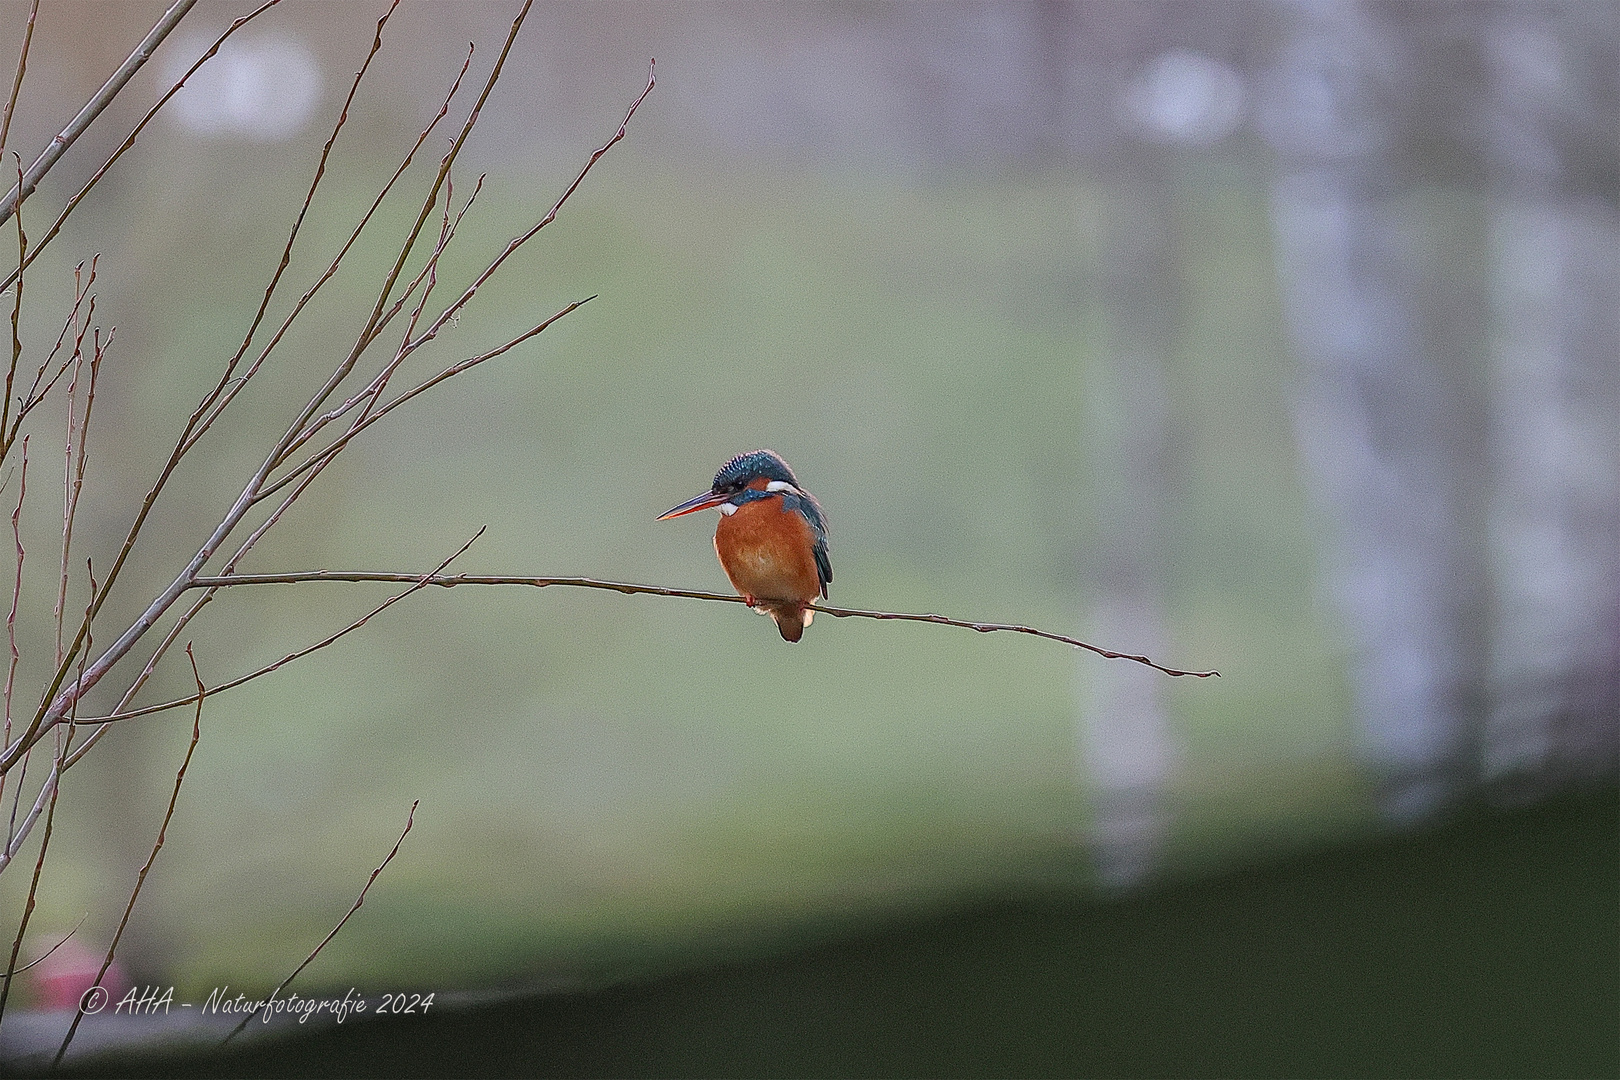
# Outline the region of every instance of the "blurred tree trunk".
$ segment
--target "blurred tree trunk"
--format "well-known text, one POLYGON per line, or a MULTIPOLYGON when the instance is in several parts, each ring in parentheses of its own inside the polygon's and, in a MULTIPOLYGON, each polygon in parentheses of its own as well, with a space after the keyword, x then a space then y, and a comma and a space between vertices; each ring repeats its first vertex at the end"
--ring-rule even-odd
MULTIPOLYGON (((1169 500, 1167 367, 1181 319, 1182 246, 1173 195, 1163 176, 1138 175, 1112 185, 1102 229, 1101 292, 1108 324, 1106 380, 1095 415, 1101 426, 1096 549, 1088 554, 1086 570, 1095 598, 1093 624, 1095 636, 1130 651, 1162 656, 1166 639, 1162 574, 1168 556, 1164 534, 1169 500)), ((1166 708, 1167 681, 1157 672, 1133 665, 1088 666, 1081 707, 1081 759, 1095 797, 1092 839, 1102 880, 1117 887, 1135 883, 1152 871, 1166 827, 1165 789, 1175 773, 1176 748, 1166 708)))
POLYGON ((1575 759, 1600 768, 1613 761, 1620 586, 1617 572, 1615 255, 1612 131, 1604 133, 1598 78, 1570 79, 1569 63, 1596 65, 1615 42, 1561 7, 1480 19, 1476 8, 1376 6, 1334 2, 1301 10, 1268 81, 1262 122, 1279 160, 1273 201, 1280 276, 1303 369, 1295 420, 1303 457, 1332 529, 1329 584, 1350 626, 1360 750, 1381 784, 1384 810, 1397 819, 1420 815, 1485 774, 1565 772, 1575 759), (1594 148, 1609 167, 1567 170, 1563 151, 1594 148))
POLYGON ((1486 132, 1492 168, 1491 228, 1496 314, 1492 372, 1497 400, 1491 429, 1498 480, 1490 515, 1492 566, 1498 588, 1483 764, 1485 777, 1544 783, 1613 766, 1620 722, 1620 210, 1617 206, 1616 64, 1620 64, 1620 18, 1614 5, 1593 5, 1557 19, 1509 8, 1483 28, 1489 65, 1486 132))

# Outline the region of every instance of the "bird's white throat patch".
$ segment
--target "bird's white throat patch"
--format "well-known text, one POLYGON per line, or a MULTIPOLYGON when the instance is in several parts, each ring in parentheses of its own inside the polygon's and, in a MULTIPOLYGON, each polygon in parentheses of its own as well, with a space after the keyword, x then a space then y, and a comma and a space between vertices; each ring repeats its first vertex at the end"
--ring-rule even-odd
POLYGON ((729 502, 724 502, 718 505, 720 512, 725 516, 730 516, 734 514, 738 511, 738 506, 729 502))

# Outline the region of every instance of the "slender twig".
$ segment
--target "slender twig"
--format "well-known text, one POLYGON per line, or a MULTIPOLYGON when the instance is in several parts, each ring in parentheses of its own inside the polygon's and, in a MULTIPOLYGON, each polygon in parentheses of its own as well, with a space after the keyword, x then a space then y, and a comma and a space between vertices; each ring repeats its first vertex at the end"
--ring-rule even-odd
MULTIPOLYGON (((342 628, 309 646, 289 654, 274 662, 233 680, 215 686, 209 693, 217 694, 271 673, 303 657, 325 648, 358 629, 392 605, 427 587, 452 562, 465 552, 487 530, 485 525, 432 572, 411 579, 411 587, 387 598, 384 602, 342 628)), ((79 724, 98 724, 105 725, 67 758, 65 767, 71 767, 88 751, 111 721, 147 715, 177 706, 174 702, 127 712, 122 711, 134 695, 134 687, 123 698, 115 712, 107 717, 80 719, 79 724)), ((142 676, 149 674, 159 657, 156 653, 142 676)), ((211 598, 215 590, 209 590, 203 599, 211 598)), ((195 697, 188 697, 184 701, 189 704, 195 697)), ((195 608, 184 617, 194 614, 195 608)))
POLYGON ((612 138, 592 153, 573 181, 552 206, 549 212, 527 231, 510 241, 506 247, 473 282, 456 301, 449 306, 421 336, 408 344, 406 351, 412 351, 434 338, 445 323, 456 317, 463 307, 468 304, 481 286, 494 275, 505 261, 523 245, 555 220, 561 208, 580 186, 596 163, 615 145, 625 137, 629 122, 656 84, 655 61, 650 61, 648 79, 645 87, 629 107, 621 124, 612 138))
MULTIPOLYGON (((197 689, 193 731, 186 753, 177 773, 171 797, 150 854, 140 870, 120 921, 92 986, 99 986, 113 962, 117 948, 147 876, 165 842, 166 830, 172 818, 186 773, 200 737, 200 719, 207 691, 200 677, 191 644, 187 643, 186 650, 197 689)), ((85 1000, 81 997, 74 1018, 54 1059, 52 1068, 59 1066, 85 1014, 85 1000)))
POLYGON ((21 974, 42 963, 67 943, 79 930, 88 916, 88 912, 86 912, 72 930, 55 944, 33 960, 19 967, 9 976, 0 976, 9 979, 21 974))
POLYGON ((0 148, 8 146, 9 130, 26 69, 32 37, 36 22, 40 0, 32 0, 11 92, 0 118, 0 148))
MULTIPOLYGON (((273 574, 241 574, 197 578, 192 587, 211 590, 240 585, 290 584, 319 581, 413 583, 410 592, 429 586, 450 587, 462 585, 552 587, 575 587, 617 592, 730 603, 746 603, 742 596, 577 577, 531 577, 433 573, 428 575, 324 570, 273 574)), ((1017 624, 962 620, 937 615, 845 608, 818 603, 806 605, 808 609, 838 618, 850 617, 931 623, 970 629, 980 632, 1013 632, 1038 637, 1095 653, 1103 658, 1130 660, 1172 676, 1219 677, 1219 671, 1182 670, 1163 666, 1145 656, 1111 650, 1071 637, 1017 624)), ((129 711, 78 719, 79 725, 104 724, 144 716, 190 704, 195 698, 188 697, 129 711)), ((218 693, 265 674, 314 649, 312 647, 231 682, 216 686, 210 693, 218 693)), ((316 647, 324 647, 351 627, 316 647)), ((404 597, 408 592, 390 598, 388 604, 404 597)))
MULTIPOLYGON (((73 703, 119 662, 185 592, 191 582, 252 507, 279 454, 316 413, 349 372, 379 329, 377 323, 424 222, 436 201, 445 178, 502 69, 531 4, 527 1, 515 21, 478 101, 451 150, 441 163, 439 174, 416 222, 383 286, 371 318, 349 356, 337 368, 296 419, 247 484, 237 500, 180 574, 70 687, 63 688, 68 674, 66 662, 59 666, 25 732, 0 754, 0 771, 10 768, 43 731, 61 722, 73 703)), ((70 657, 82 644, 84 625, 68 652, 70 657)))
MULTIPOLYGON (((468 65, 464 62, 461 72, 457 77, 438 116, 423 131, 411 151, 379 194, 326 272, 299 300, 278 331, 246 374, 236 379, 231 379, 231 371, 241 354, 231 361, 216 388, 204 398, 192 415, 176 444, 168 461, 153 484, 148 490, 126 534, 125 540, 114 560, 102 593, 104 597, 117 578, 133 548, 155 503, 184 456, 229 403, 231 398, 257 370, 300 312, 320 288, 336 271, 343 257, 358 238, 384 198, 409 165, 416 151, 426 139, 433 128, 448 110, 449 102, 459 85, 468 65)), ((146 627, 156 620, 174 599, 166 594, 152 604, 134 627, 109 650, 111 657, 103 657, 92 670, 92 681, 99 679, 101 672, 115 663, 144 632, 146 627), (101 662, 110 660, 106 665, 101 662)), ((25 738, 36 739, 45 726, 46 718, 52 704, 58 706, 57 718, 61 715, 60 708, 62 702, 57 696, 67 672, 72 656, 82 645, 85 627, 81 625, 79 634, 67 652, 67 662, 59 663, 56 675, 43 697, 25 738)), ((201 565, 230 529, 223 522, 201 554, 194 561, 194 566, 187 572, 193 572, 201 565)), ((212 54, 228 36, 247 21, 261 13, 279 0, 270 1, 242 19, 237 20, 215 43, 213 48, 203 59, 212 54)), ((5 754, 0 757, 0 775, 14 764, 19 743, 8 743, 5 754)), ((163 644, 131 691, 139 688, 139 684, 144 681, 157 657, 172 642, 172 638, 163 644)), ((232 509, 235 517, 228 524, 234 528, 234 523, 248 507, 240 504, 232 509)), ((203 61, 199 60, 174 89, 178 89, 203 61)), ((343 123, 341 117, 327 145, 329 149, 343 123)), ((74 697, 88 688, 77 684, 74 689, 74 697)), ((95 280, 95 264, 92 260, 91 281, 95 280)), ((0 459, 4 459, 4 446, 0 444, 0 459)), ((251 338, 251 330, 244 342, 244 349, 251 338)), ((367 64, 376 47, 374 43, 372 54, 368 54, 367 64)), ((386 16, 379 23, 379 38, 382 24, 386 16)), ((322 163, 324 168, 325 156, 323 152, 322 163)), ((292 241, 290 237, 288 244, 289 251, 292 241)))
MULTIPOLYGON (((378 20, 373 42, 356 75, 329 137, 324 145, 308 190, 291 228, 279 262, 266 288, 258 309, 237 351, 227 363, 216 388, 195 411, 180 440, 180 455, 184 454, 242 390, 258 368, 257 362, 240 380, 233 379, 235 369, 250 347, 254 336, 265 315, 283 275, 290 264, 293 248, 325 172, 333 148, 348 119, 350 108, 373 59, 381 49, 384 28, 401 0, 393 0, 389 8, 378 20)), ((327 274, 287 318, 289 323, 295 319, 308 299, 331 274, 327 274)))
MULTIPOLYGON (((11 830, 11 837, 5 849, 0 851, 0 870, 4 870, 20 850, 35 823, 54 795, 55 788, 60 772, 54 767, 42 785, 33 805, 20 824, 15 822, 16 806, 14 801, 12 816, 14 826, 11 830)), ((26 767, 28 763, 28 755, 24 755, 23 767, 17 781, 18 785, 14 800, 21 794, 23 782, 26 778, 26 767)))
MULTIPOLYGON (((8 963, 4 985, 0 987, 0 1016, 2 1016, 16 970, 16 962, 29 920, 36 904, 37 891, 47 853, 52 832, 65 756, 71 745, 75 729, 70 721, 65 739, 58 730, 53 767, 45 785, 49 790, 49 804, 46 816, 46 823, 29 888, 24 912, 21 918, 8 963)), ((21 844, 29 829, 26 825, 5 852, 8 861, 15 854, 16 846, 21 844)), ((96 591, 93 571, 89 574, 92 597, 96 591)), ((40 800, 46 798, 46 791, 42 788, 40 800)), ((39 811, 36 801, 35 815, 39 811)))
MULTIPOLYGON (((20 537, 20 517, 26 494, 26 479, 28 460, 28 436, 23 441, 18 502, 11 517, 16 559, 13 598, 6 622, 9 651, 9 660, 3 695, 4 721, 4 738, 9 744, 12 724, 12 704, 16 673, 21 658, 16 636, 16 620, 19 608, 25 550, 20 537)), ((6 848, 10 843, 15 824, 16 798, 7 832, 6 848)), ((0 798, 3 798, 6 775, 0 773, 0 798)), ((18 794, 23 778, 18 777, 18 794)))
MULTIPOLYGON (((420 575, 379 572, 319 571, 264 574, 239 574, 217 577, 198 577, 191 587, 212 589, 237 585, 284 584, 318 581, 369 582, 396 582, 419 581, 426 585, 449 587, 461 585, 520 585, 540 588, 554 586, 587 588, 629 594, 642 594, 730 603, 746 603, 742 596, 578 577, 543 577, 472 575, 435 575, 424 580, 420 575)), ((1218 677, 1218 671, 1194 671, 1164 667, 1142 655, 1113 651, 1070 637, 1023 625, 954 619, 939 615, 845 608, 819 603, 806 604, 806 609, 840 618, 852 617, 933 623, 975 630, 982 633, 1002 631, 1026 634, 1087 650, 1105 658, 1131 660, 1173 676, 1218 677)), ((93 718, 79 723, 99 722, 93 718)))
MULTIPOLYGON (((329 423, 341 418, 357 406, 364 405, 361 417, 351 425, 350 435, 365 423, 365 419, 397 370, 409 354, 406 349, 436 284, 438 263, 457 233, 461 222, 481 191, 485 177, 480 175, 471 196, 452 220, 453 186, 447 176, 446 188, 447 192, 440 238, 431 257, 400 298, 400 305, 426 280, 426 285, 412 313, 401 345, 394 356, 366 387, 335 408, 312 420, 289 445, 282 456, 283 461, 311 439, 329 423)), ((285 485, 277 483, 275 489, 285 485)))
POLYGON ((87 441, 100 365, 105 350, 111 343, 116 328, 110 330, 104 343, 98 327, 93 336, 83 416, 78 425, 76 454, 74 438, 75 431, 74 408, 80 375, 84 360, 82 350, 78 352, 75 363, 75 373, 67 391, 67 432, 65 440, 63 531, 57 602, 54 611, 56 622, 56 662, 61 663, 63 618, 69 582, 69 561, 76 513, 83 487, 87 453, 87 441))
POLYGON ((48 808, 40 846, 24 907, 8 963, 6 977, 0 988, 0 1017, 2 1017, 9 994, 19 952, 29 922, 36 905, 37 890, 52 833, 57 800, 60 759, 47 781, 49 788, 48 808))
MULTIPOLYGON (((154 104, 137 124, 119 147, 75 195, 70 198, 51 227, 36 246, 28 261, 30 265, 43 250, 60 232, 66 221, 111 168, 135 143, 139 135, 162 108, 184 85, 187 80, 206 62, 216 54, 224 41, 241 28, 281 1, 279 0, 266 0, 262 6, 234 21, 197 62, 193 64, 175 85, 154 104)), ((0 283, 0 291, 9 286, 15 279, 15 275, 0 283)), ((15 205, 9 197, 0 211, 4 211, 15 205)), ((102 91, 98 92, 97 99, 108 89, 105 85, 102 91)), ((30 173, 41 163, 37 161, 30 169, 30 173)), ((0 222, 4 221, 6 213, 0 212, 0 222)), ((142 46, 137 48, 137 55, 146 45, 144 41, 142 46)), ((185 4, 188 8, 195 0, 185 4)), ((159 27, 153 27, 155 32, 159 27)), ((52 147, 57 144, 53 141, 52 147)), ((136 54, 132 54, 132 60, 136 54)), ((106 102, 102 102, 103 108, 106 102)), ((87 104, 86 109, 91 108, 87 104)))
POLYGON ((362 905, 370 887, 395 857, 414 823, 414 813, 420 804, 420 799, 413 801, 404 829, 386 857, 372 872, 352 907, 296 969, 254 1010, 247 1015, 222 1041, 222 1046, 234 1039, 264 1008, 271 1007, 279 994, 305 969, 337 934, 362 905))
MULTIPOLYGON (((39 156, 0 205, 0 224, 4 221, 16 207, 34 191, 38 183, 62 155, 112 101, 195 4, 197 0, 176 0, 131 54, 39 156)), ((19 67, 18 80, 20 84, 21 72, 19 67)))
MULTIPOLYGON (((23 216, 19 210, 16 217, 16 228, 18 239, 18 268, 14 287, 13 306, 11 318, 12 338, 12 350, 5 381, 5 403, 0 408, 0 432, 5 429, 11 403, 11 396, 22 351, 22 344, 20 336, 20 321, 24 287, 23 273, 27 260, 27 240, 23 225, 23 216)), ((20 158, 16 158, 19 181, 22 176, 20 158)))
POLYGON ((314 453, 274 482, 264 487, 258 498, 268 498, 309 470, 322 468, 348 445, 353 438, 401 405, 446 380, 482 363, 500 356, 541 333, 562 318, 595 299, 594 295, 571 303, 538 325, 492 350, 456 363, 396 396, 370 414, 362 416, 341 436, 319 451, 314 453))
POLYGON ((99 255, 91 257, 88 279, 84 274, 84 263, 75 267, 75 300, 54 346, 40 364, 28 393, 17 400, 18 410, 7 428, 3 422, 3 414, 9 412, 9 398, 0 414, 0 460, 5 460, 20 431, 25 417, 43 401, 72 364, 72 358, 82 350, 83 338, 93 323, 96 299, 89 291, 96 279, 99 255), (41 384, 52 363, 60 352, 70 330, 76 330, 73 351, 41 389, 41 384), (87 299, 88 308, 80 318, 87 299))

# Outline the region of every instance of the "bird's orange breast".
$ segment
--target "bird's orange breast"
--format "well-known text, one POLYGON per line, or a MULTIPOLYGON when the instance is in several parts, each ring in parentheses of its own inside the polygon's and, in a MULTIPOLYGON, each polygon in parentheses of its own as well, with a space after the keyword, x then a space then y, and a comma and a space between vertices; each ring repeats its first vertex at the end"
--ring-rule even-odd
POLYGON ((813 535, 809 525, 800 514, 785 509, 780 496, 746 502, 732 514, 722 516, 714 538, 715 549, 726 574, 739 593, 759 599, 810 602, 820 595, 820 584, 813 553, 813 535))

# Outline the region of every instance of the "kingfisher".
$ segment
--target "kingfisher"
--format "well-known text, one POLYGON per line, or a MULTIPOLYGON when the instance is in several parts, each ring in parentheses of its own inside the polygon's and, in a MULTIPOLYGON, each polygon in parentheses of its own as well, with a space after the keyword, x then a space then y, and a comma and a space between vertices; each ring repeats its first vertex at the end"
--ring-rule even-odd
POLYGON ((788 464, 774 451, 763 449, 739 454, 720 467, 710 489, 660 515, 661 521, 716 506, 722 514, 713 540, 718 559, 734 587, 750 607, 773 618, 784 641, 799 642, 814 613, 804 605, 827 596, 832 576, 828 552, 828 528, 819 502, 800 486, 788 464))

